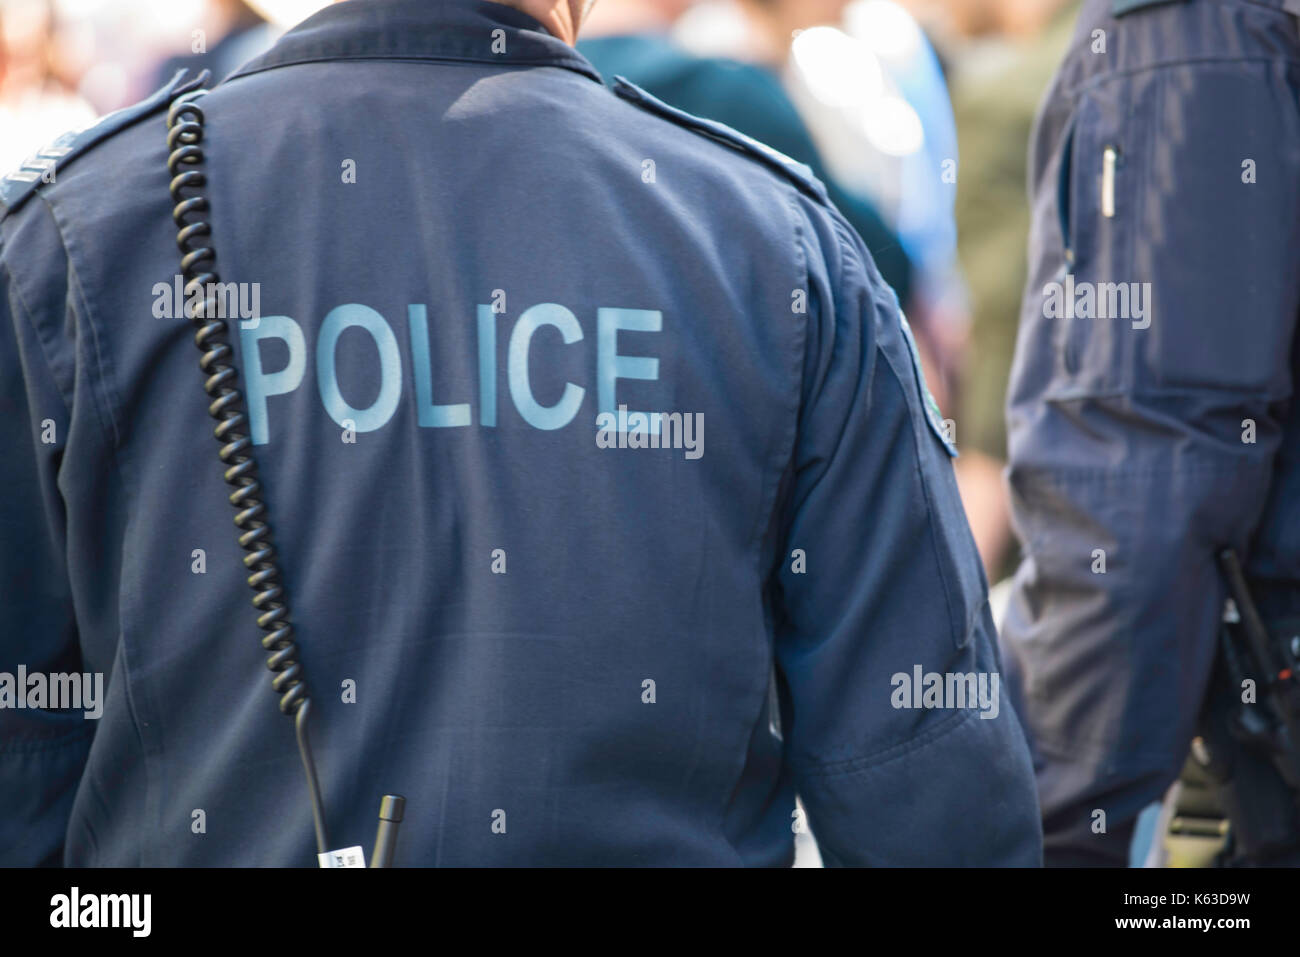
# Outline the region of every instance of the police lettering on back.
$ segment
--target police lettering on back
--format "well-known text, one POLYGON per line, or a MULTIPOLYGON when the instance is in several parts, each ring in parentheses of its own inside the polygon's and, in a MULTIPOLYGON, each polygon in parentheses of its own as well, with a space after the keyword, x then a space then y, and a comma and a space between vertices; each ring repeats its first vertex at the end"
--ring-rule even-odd
MULTIPOLYGON (((655 355, 619 353, 619 333, 660 333, 664 322, 660 311, 599 306, 595 311, 595 343, 592 379, 584 384, 567 381, 558 399, 547 404, 540 401, 530 380, 530 358, 543 350, 582 347, 588 340, 574 311, 557 303, 538 303, 522 311, 507 335, 501 327, 501 310, 481 303, 476 308, 478 396, 448 395, 431 360, 429 315, 425 304, 408 304, 405 335, 400 337, 381 312, 361 303, 346 303, 329 310, 315 331, 315 348, 310 350, 302 324, 288 315, 261 316, 240 322, 240 341, 252 440, 265 445, 271 438, 271 398, 292 393, 302 385, 309 359, 315 362, 317 390, 325 411, 340 427, 364 434, 384 427, 395 413, 407 384, 403 380, 402 347, 408 348, 420 428, 496 427, 498 423, 499 335, 506 338, 505 373, 511 404, 524 422, 538 430, 557 430, 572 423, 594 382, 600 429, 658 435, 660 416, 618 408, 617 392, 619 379, 657 381, 660 361, 655 355), (356 327, 371 339, 366 360, 378 364, 380 390, 370 405, 355 407, 344 394, 337 371, 343 332, 356 327), (288 350, 288 362, 276 372, 265 370, 261 345, 266 340, 279 340, 288 350), (550 335, 537 335, 549 327, 550 335)), ((348 349, 357 348, 358 338, 350 336, 348 349)))

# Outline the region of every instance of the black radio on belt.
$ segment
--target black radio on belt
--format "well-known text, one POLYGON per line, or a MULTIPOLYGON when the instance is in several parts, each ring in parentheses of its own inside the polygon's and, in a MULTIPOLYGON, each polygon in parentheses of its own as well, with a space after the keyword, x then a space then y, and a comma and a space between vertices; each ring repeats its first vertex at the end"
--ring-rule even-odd
POLYGON ((1265 624, 1247 586, 1240 560, 1234 550, 1224 549, 1216 558, 1228 590, 1219 651, 1191 756, 1213 784, 1228 824, 1228 847, 1222 863, 1272 864, 1295 860, 1300 854, 1300 621, 1265 624))

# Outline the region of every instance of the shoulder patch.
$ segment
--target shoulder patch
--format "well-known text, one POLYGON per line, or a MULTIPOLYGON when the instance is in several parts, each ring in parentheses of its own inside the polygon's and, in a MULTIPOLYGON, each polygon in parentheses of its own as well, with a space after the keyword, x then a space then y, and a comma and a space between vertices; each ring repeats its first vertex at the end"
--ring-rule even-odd
POLYGON ((79 131, 65 133, 24 161, 18 169, 0 180, 0 219, 15 211, 32 196, 43 183, 54 182, 55 170, 101 141, 141 119, 159 111, 188 86, 198 84, 202 77, 183 82, 187 71, 180 69, 169 83, 144 100, 104 116, 91 126, 79 131))
POLYGON ((1111 0, 1111 11, 1113 16, 1117 18, 1141 9, 1172 3, 1181 3, 1185 0, 1111 0))
POLYGON ((621 76, 616 76, 613 90, 619 97, 675 123, 729 146, 758 160, 770 168, 782 174, 800 188, 822 202, 830 203, 824 186, 807 166, 764 144, 724 124, 695 115, 669 105, 621 76))
POLYGON ((929 389, 924 376, 920 354, 910 325, 902 309, 898 307, 896 294, 894 300, 901 328, 909 350, 914 375, 924 408, 925 417, 931 431, 940 442, 951 458, 957 458, 959 454, 937 402, 929 389))

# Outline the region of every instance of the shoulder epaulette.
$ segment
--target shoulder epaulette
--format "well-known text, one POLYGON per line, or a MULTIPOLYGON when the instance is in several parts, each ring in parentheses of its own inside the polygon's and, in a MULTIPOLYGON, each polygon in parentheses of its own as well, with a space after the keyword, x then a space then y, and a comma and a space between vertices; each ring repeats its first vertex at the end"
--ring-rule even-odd
POLYGON ((99 142, 130 125, 163 109, 183 86, 187 71, 180 69, 170 82, 146 99, 105 116, 92 125, 82 130, 65 133, 22 163, 19 169, 0 179, 0 219, 15 211, 33 195, 43 183, 53 182, 54 171, 99 142))
POLYGON ((724 124, 697 116, 669 105, 621 76, 616 76, 613 89, 618 96, 640 107, 755 158, 770 168, 782 174, 796 185, 822 202, 829 202, 825 187, 807 166, 764 144, 724 124))
POLYGON ((1170 3, 1183 2, 1183 0, 1112 0, 1111 5, 1112 15, 1117 18, 1141 9, 1170 3))

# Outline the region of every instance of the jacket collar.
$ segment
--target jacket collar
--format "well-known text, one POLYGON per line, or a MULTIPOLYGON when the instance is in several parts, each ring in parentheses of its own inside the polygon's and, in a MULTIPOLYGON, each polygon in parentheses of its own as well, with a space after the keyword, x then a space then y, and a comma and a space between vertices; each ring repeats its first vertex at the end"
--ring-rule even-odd
POLYGON ((600 83, 602 77, 583 56, 554 36, 537 20, 517 10, 488 0, 349 0, 327 6, 283 35, 269 51, 245 64, 228 79, 298 63, 351 59, 389 59, 480 62, 511 66, 554 66, 570 69, 600 83))

